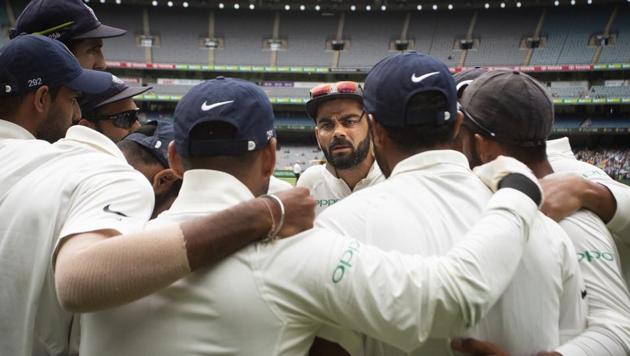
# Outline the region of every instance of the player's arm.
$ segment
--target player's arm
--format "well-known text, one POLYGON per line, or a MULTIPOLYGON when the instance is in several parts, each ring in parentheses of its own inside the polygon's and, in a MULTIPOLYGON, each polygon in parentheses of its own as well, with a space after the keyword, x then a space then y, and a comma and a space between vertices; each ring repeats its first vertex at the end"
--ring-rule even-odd
POLYGON ((309 317, 331 326, 353 330, 406 350, 417 348, 429 337, 449 337, 477 323, 498 299, 509 283, 519 263, 529 232, 528 226, 537 212, 537 206, 525 195, 512 189, 502 189, 492 199, 485 215, 447 256, 426 258, 394 252, 385 252, 352 239, 321 230, 313 230, 317 235, 286 247, 286 252, 260 268, 265 271, 264 277, 265 290, 269 291, 273 303, 290 315, 307 313, 309 317), (287 288, 286 280, 295 281, 295 287, 287 288))
MULTIPOLYGON (((574 218, 562 220, 561 226, 570 235, 576 249, 578 262, 584 278, 588 301, 588 328, 578 336, 560 347, 556 351, 564 355, 589 355, 618 356, 630 354, 630 298, 619 267, 618 255, 615 248, 612 236, 593 236, 585 231, 583 227, 575 223, 574 218)), ((597 226, 591 226, 594 232, 598 231, 597 226)), ((585 222, 590 220, 581 219, 585 222)), ((604 229, 603 225, 599 230, 604 229)))
POLYGON ((630 187, 611 178, 600 169, 583 163, 586 171, 574 172, 582 175, 580 176, 560 173, 548 176, 541 180, 546 199, 542 209, 546 214, 555 220, 559 221, 580 209, 585 208, 595 213, 606 223, 609 230, 627 243, 630 243, 630 208, 630 187))
POLYGON ((586 179, 580 176, 571 174, 554 174, 541 179, 541 184, 545 193, 545 201, 541 210, 548 216, 556 221, 560 221, 580 209, 588 209, 596 214, 605 222, 609 222, 613 217, 617 209, 617 203, 614 195, 605 185, 592 181, 586 179))
MULTIPOLYGON (((280 209, 274 201, 267 198, 257 198, 218 213, 149 231, 125 233, 124 221, 124 216, 106 216, 104 222, 90 224, 101 228, 72 234, 67 231, 81 230, 81 226, 72 228, 73 221, 80 220, 82 213, 76 212, 76 217, 70 219, 70 227, 64 228, 55 261, 55 280, 58 297, 63 306, 71 311, 80 312, 94 311, 116 306, 138 299, 165 287, 196 269, 213 264, 244 246, 265 237, 273 225, 279 223, 280 209), (121 225, 107 220, 113 217, 122 219, 121 225)), ((281 236, 289 236, 311 227, 314 216, 314 202, 310 197, 307 189, 300 188, 276 194, 284 203, 287 214, 281 236)), ((109 194, 106 201, 115 201, 108 209, 124 210, 131 217, 131 207, 138 198, 132 194, 115 198, 116 183, 107 187, 109 194)), ((102 209, 99 204, 101 193, 97 191, 89 202, 96 208, 102 209)))

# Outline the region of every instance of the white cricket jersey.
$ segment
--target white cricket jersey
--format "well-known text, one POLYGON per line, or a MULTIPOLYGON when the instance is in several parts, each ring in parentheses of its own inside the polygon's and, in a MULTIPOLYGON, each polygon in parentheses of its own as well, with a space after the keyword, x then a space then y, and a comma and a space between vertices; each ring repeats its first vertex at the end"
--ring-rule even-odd
MULTIPOLYGON (((612 355, 630 355, 630 297, 621 270, 619 255, 614 238, 603 222, 591 211, 581 210, 563 220, 560 224, 573 241, 584 278, 589 300, 588 329, 581 335, 556 351, 568 355, 612 355)), ((582 162, 576 164, 568 139, 548 141, 548 156, 553 168, 561 172, 572 172, 589 176, 601 176, 602 172, 598 172, 596 168, 582 162)))
POLYGON ((374 161, 366 177, 359 181, 352 191, 343 179, 337 177, 334 167, 329 164, 312 166, 305 170, 295 185, 309 188, 312 196, 316 199, 316 216, 329 207, 353 193, 365 188, 386 180, 380 169, 376 161, 374 161))
POLYGON ((83 127, 72 127, 66 137, 54 144, 36 140, 21 128, 8 122, 0 120, 0 191, 0 261, 0 353, 15 356, 31 356, 31 350, 36 339, 54 355, 67 353, 74 316, 62 308, 57 301, 52 264, 52 257, 57 246, 64 237, 79 233, 107 229, 112 229, 124 233, 140 230, 149 218, 153 207, 153 192, 146 179, 127 164, 125 159, 114 143, 96 131, 83 127))
MULTIPOLYGON (((482 216, 483 210, 492 193, 471 171, 465 155, 452 150, 433 150, 414 155, 398 163, 390 176, 385 182, 353 195, 323 213, 316 221, 316 226, 327 228, 385 249, 430 256, 445 255, 482 216)), ((550 350, 581 332, 585 324, 586 306, 580 294, 583 283, 571 241, 557 224, 539 213, 532 227, 525 253, 513 279, 503 295, 479 324, 467 331, 465 335, 492 342, 514 355, 530 355, 539 351, 550 350)), ((365 355, 452 355, 448 339, 433 339, 421 348, 408 352, 397 350, 396 345, 391 346, 366 338, 363 342, 365 355)), ((340 333, 340 339, 332 339, 344 345, 352 335, 340 333)), ((497 274, 506 273, 502 268, 492 272, 497 274)), ((327 338, 331 331, 325 331, 321 335, 327 338)), ((496 250, 496 254, 504 254, 507 250, 496 250)), ((355 336, 352 344, 360 343, 355 336)))
POLYGON ((273 194, 282 191, 290 189, 294 187, 289 183, 273 176, 270 177, 270 178, 268 190, 268 194, 273 194))
POLYGON ((547 141, 547 155, 554 172, 569 172, 581 175, 585 179, 602 184, 608 188, 616 199, 617 205, 617 210, 613 217, 606 225, 608 229, 614 236, 621 261, 622 271, 627 285, 630 285, 630 187, 609 177, 604 171, 597 167, 582 161, 577 160, 572 151, 568 138, 564 137, 559 139, 547 141))
MULTIPOLYGON (((317 331, 323 324, 360 331, 407 349, 417 348, 427 337, 450 334, 479 318, 498 298, 514 271, 527 238, 528 224, 536 216, 537 210, 533 203, 521 193, 511 189, 503 189, 493 197, 488 212, 469 233, 469 238, 443 258, 422 258, 394 252, 387 254, 373 247, 322 229, 315 229, 269 244, 252 244, 213 266, 197 271, 155 294, 121 307, 82 316, 81 356, 110 355, 241 355, 306 355, 317 331), (507 250, 504 254, 491 258, 496 249, 507 250), (505 269, 505 274, 488 273, 498 268, 505 269)), ((149 227, 156 227, 222 210, 254 197, 249 189, 231 175, 213 170, 192 170, 185 172, 180 193, 171 208, 149 223, 149 227)))

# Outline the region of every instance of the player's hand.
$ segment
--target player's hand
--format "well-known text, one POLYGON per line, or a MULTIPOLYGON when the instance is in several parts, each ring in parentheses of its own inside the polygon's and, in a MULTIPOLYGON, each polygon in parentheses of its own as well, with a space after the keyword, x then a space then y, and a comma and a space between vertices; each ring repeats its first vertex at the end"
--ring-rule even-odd
POLYGON ((283 202, 285 209, 285 219, 284 224, 278 235, 280 237, 287 237, 292 236, 298 233, 312 228, 315 217, 315 209, 316 201, 310 194, 309 189, 302 187, 297 187, 295 188, 279 192, 274 194, 283 202))
POLYGON ((537 179, 526 165, 519 161, 511 157, 503 156, 499 156, 495 160, 474 168, 474 172, 482 181, 485 184, 495 193, 499 188, 499 184, 503 178, 505 178, 508 174, 515 173, 521 174, 533 181, 537 183, 537 179))
POLYGON ((453 339, 451 342, 451 348, 455 351, 474 356, 509 356, 509 353, 501 349, 495 345, 489 342, 485 341, 478 340, 471 338, 467 338, 463 339, 453 339))
POLYGON ((585 179, 577 175, 569 173, 556 173, 551 175, 547 176, 540 180, 545 196, 545 200, 542 205, 541 210, 545 215, 558 222, 577 211, 583 207, 583 192, 586 190, 585 185, 585 179))
POLYGON ((542 189, 539 184, 538 180, 529 168, 521 162, 513 158, 504 156, 500 156, 494 160, 481 166, 475 167, 474 172, 482 181, 485 184, 494 192, 501 188, 507 187, 516 189, 529 196, 536 204, 540 205, 542 201, 543 193, 542 189))

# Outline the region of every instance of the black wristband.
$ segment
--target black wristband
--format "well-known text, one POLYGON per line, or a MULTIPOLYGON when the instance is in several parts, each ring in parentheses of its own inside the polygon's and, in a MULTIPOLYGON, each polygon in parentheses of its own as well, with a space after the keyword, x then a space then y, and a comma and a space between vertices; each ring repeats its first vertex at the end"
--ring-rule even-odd
POLYGON ((540 190, 538 186, 530 179, 526 176, 522 174, 518 173, 511 173, 506 176, 500 181, 498 185, 499 189, 506 188, 512 188, 518 190, 526 195, 535 202, 536 205, 540 205, 542 199, 542 195, 540 190))

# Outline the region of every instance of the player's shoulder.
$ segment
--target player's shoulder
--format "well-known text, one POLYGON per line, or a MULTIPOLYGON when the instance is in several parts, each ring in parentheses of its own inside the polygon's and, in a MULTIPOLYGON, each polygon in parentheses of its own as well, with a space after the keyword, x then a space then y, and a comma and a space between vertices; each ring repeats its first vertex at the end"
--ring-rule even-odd
POLYGON ((533 227, 533 233, 538 234, 537 238, 543 238, 549 249, 557 252, 564 251, 576 251, 570 238, 560 224, 545 215, 541 212, 538 212, 536 221, 533 227))
POLYGON ((326 215, 334 217, 336 219, 342 219, 343 216, 355 215, 356 216, 366 217, 377 209, 382 206, 384 200, 387 195, 387 187, 380 186, 385 182, 379 184, 367 187, 363 189, 354 192, 326 209, 321 215, 326 215))
POLYGON ((325 165, 315 165, 310 167, 303 171, 296 183, 296 186, 306 187, 311 189, 318 183, 322 182, 325 178, 325 174, 330 174, 326 169, 325 165))
POLYGON ((268 192, 270 194, 276 193, 282 191, 290 189, 294 187, 289 183, 281 179, 274 177, 276 176, 271 176, 270 178, 268 192))

